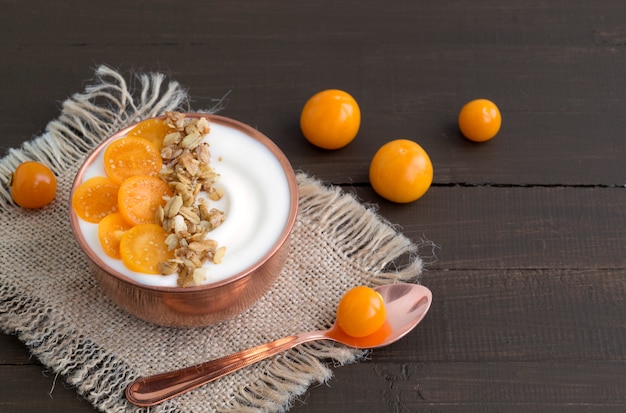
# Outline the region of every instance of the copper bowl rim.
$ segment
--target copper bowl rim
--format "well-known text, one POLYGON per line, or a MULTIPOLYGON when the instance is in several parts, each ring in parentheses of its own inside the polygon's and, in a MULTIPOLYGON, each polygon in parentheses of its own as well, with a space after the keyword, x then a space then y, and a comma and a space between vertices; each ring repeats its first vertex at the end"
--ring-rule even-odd
MULTIPOLYGON (((140 283, 128 277, 112 268, 104 262, 91 250, 79 228, 78 218, 71 205, 71 196, 81 182, 86 169, 105 148, 110 142, 126 135, 137 123, 128 126, 116 132, 105 139, 90 153, 81 166, 74 179, 70 194, 69 209, 70 221, 73 233, 82 250, 94 264, 109 275, 137 288, 158 292, 171 293, 189 293, 215 289, 232 283, 253 273, 277 253, 289 238, 297 217, 299 196, 298 191, 298 186, 295 173, 288 159, 277 145, 268 137, 256 129, 237 120, 219 115, 193 112, 186 112, 185 117, 196 118, 205 117, 212 123, 220 124, 240 131, 263 144, 274 156, 279 162, 287 178, 290 194, 290 203, 289 214, 282 232, 279 238, 268 252, 254 264, 240 272, 218 281, 200 285, 187 287, 155 286, 140 283)), ((152 119, 165 119, 164 115, 152 119)))

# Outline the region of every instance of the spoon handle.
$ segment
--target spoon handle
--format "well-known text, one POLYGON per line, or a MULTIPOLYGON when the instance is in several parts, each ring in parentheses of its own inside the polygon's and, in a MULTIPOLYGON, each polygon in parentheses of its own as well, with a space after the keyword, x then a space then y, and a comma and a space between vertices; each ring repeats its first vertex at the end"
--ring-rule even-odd
POLYGON ((137 406, 144 407, 153 406, 229 374, 247 366, 303 343, 315 340, 328 338, 323 331, 315 331, 286 337, 261 345, 193 366, 178 370, 140 378, 130 383, 126 389, 126 396, 129 402, 137 406))

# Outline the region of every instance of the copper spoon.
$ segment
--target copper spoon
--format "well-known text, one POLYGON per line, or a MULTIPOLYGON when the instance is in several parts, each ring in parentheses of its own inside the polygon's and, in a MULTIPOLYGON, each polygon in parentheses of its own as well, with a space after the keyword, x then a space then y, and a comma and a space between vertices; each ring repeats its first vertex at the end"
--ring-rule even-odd
POLYGON ((400 283, 380 286, 375 288, 383 297, 387 314, 385 323, 378 331, 369 336, 358 338, 348 336, 336 324, 328 331, 313 331, 290 336, 278 340, 207 362, 178 370, 140 378, 130 383, 126 389, 126 397, 132 404, 142 407, 153 406, 229 374, 242 368, 303 343, 323 339, 335 341, 356 348, 364 349, 380 347, 393 343, 406 335, 425 317, 432 300, 432 292, 422 285, 400 283))

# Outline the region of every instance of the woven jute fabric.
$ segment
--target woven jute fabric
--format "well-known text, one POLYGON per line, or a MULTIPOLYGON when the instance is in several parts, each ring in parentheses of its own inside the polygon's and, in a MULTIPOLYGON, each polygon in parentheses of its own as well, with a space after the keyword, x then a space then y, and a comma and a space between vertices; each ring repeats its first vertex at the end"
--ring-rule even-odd
POLYGON ((139 120, 161 114, 168 110, 189 110, 187 93, 178 83, 159 74, 129 74, 130 80, 104 65, 96 69, 95 76, 85 90, 64 102, 60 116, 51 122, 44 133, 7 154, 0 162, 0 223, 2 237, 0 257, 0 328, 5 333, 17 335, 48 370, 60 375, 99 410, 110 412, 152 411, 157 412, 225 412, 283 412, 313 384, 327 381, 332 375, 332 368, 361 359, 366 353, 326 341, 305 344, 223 378, 153 408, 141 409, 129 404, 124 395, 125 386, 137 377, 185 367, 299 332, 328 328, 334 320, 336 304, 347 289, 363 284, 372 286, 399 281, 417 282, 422 267, 416 245, 379 217, 376 213, 336 187, 330 187, 303 173, 298 173, 300 208, 286 265, 271 289, 258 303, 239 316, 213 326, 189 329, 159 327, 139 320, 123 312, 101 292, 90 273, 88 261, 73 238, 68 218, 69 194, 74 176, 85 157, 97 144, 117 130, 139 120), (13 205, 7 186, 8 176, 24 160, 36 160, 49 165, 58 178, 58 194, 52 204, 39 210, 25 210, 13 205), (393 265, 402 257, 410 257, 402 267, 393 265))

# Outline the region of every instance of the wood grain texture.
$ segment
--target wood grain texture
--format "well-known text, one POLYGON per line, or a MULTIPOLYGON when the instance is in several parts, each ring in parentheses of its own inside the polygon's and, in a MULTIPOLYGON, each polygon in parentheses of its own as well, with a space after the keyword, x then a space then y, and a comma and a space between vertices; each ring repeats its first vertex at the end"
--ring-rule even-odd
POLYGON ((491 186, 461 187, 455 186, 432 187, 427 194, 413 206, 391 204, 380 199, 368 188, 353 188, 360 199, 375 202, 380 213, 392 222, 401 223, 403 233, 417 242, 427 241, 420 252, 430 269, 509 269, 520 268, 531 269, 554 268, 624 269, 626 265, 624 250, 626 235, 623 224, 626 218, 626 190, 622 188, 568 187, 497 187, 491 186))
POLYGON ((38 365, 14 366, 7 367, 3 364, 0 368, 0 395, 0 411, 9 413, 16 412, 27 412, 74 413, 95 411, 88 402, 77 395, 74 389, 66 385, 60 377, 38 365))
MULTIPOLYGON (((88 84, 94 67, 107 63, 132 77, 132 72, 161 71, 190 90, 190 107, 204 110, 223 98, 224 114, 254 126, 276 141, 295 167, 352 193, 421 246, 420 253, 427 265, 421 281, 433 290, 433 307, 421 326, 397 344, 374 351, 366 362, 338 368, 331 382, 313 388, 294 403, 293 412, 622 412, 626 410, 626 163, 626 76, 626 4, 622 0, 497 2, 492 0, 419 2, 412 1, 270 2, 243 0, 191 2, 110 0, 106 2, 3 0, 0 16, 0 155, 43 131, 47 122, 59 115, 62 101, 88 84), (435 168, 434 184, 424 198, 410 205, 390 204, 370 189, 367 176, 370 159, 380 145, 399 136, 414 139, 428 151, 435 168), (362 127, 355 143, 339 151, 318 150, 304 141, 297 124, 301 107, 312 93, 332 86, 348 90, 357 98, 363 113, 362 127), (501 133, 487 144, 475 144, 461 138, 455 120, 463 103, 478 96, 494 99, 504 115, 501 133)), ((36 361, 15 336, 0 336, 0 412, 86 412, 94 409, 36 361)))
POLYGON ((495 412, 522 412, 539 411, 562 412, 623 412, 624 384, 623 370, 626 366, 622 363, 585 362, 581 363, 537 363, 452 363, 395 364, 373 363, 363 368, 351 365, 337 370, 336 381, 341 383, 337 389, 335 383, 329 383, 330 389, 321 387, 313 388, 306 399, 296 403, 293 412, 306 412, 321 411, 313 407, 317 398, 322 398, 326 412, 363 411, 390 412, 440 412, 444 413, 464 411, 495 412), (357 395, 351 401, 342 396, 342 392, 357 395), (371 391, 365 391, 362 382, 370 382, 371 391), (612 384, 607 386, 606 379, 612 380, 612 384))

